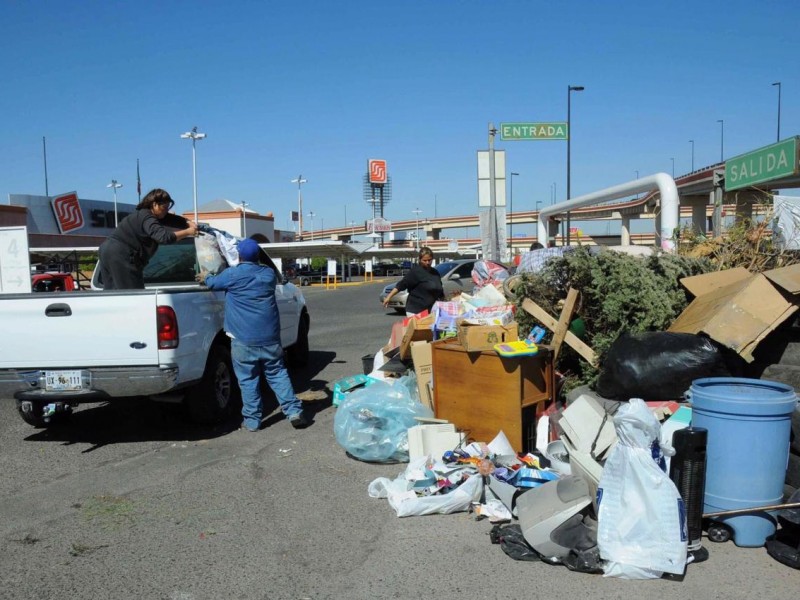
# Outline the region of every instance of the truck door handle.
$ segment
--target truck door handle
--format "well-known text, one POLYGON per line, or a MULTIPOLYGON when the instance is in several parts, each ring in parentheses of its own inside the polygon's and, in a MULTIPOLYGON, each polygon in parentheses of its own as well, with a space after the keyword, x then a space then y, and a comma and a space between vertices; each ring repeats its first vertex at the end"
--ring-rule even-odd
POLYGON ((60 317, 71 316, 72 312, 70 306, 65 303, 55 303, 47 306, 45 310, 45 315, 48 317, 60 317))

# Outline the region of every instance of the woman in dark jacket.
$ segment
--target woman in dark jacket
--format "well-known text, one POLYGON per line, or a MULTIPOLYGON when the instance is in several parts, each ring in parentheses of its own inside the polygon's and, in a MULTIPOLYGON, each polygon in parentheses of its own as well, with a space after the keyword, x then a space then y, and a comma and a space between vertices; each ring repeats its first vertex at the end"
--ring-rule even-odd
POLYGON ((408 290, 409 294, 406 303, 406 315, 410 316, 431 309, 436 301, 444 299, 444 291, 441 276, 437 270, 431 266, 433 258, 433 251, 428 247, 422 247, 419 252, 418 259, 418 264, 413 265, 409 272, 397 283, 395 287, 387 296, 384 301, 384 307, 387 307, 390 300, 399 291, 408 290))
POLYGON ((114 231, 101 245, 99 249, 101 272, 101 280, 105 290, 128 289, 144 289, 143 270, 158 248, 159 244, 171 244, 187 237, 195 237, 198 231, 196 223, 169 212, 174 203, 167 191, 160 189, 154 189, 147 194, 137 206, 135 212, 125 217, 114 231))

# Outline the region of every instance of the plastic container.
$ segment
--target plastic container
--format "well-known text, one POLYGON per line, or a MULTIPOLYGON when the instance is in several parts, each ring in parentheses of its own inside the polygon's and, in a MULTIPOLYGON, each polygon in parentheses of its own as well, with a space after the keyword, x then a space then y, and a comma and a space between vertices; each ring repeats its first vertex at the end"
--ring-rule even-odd
MULTIPOLYGON (((707 463, 704 502, 704 513, 778 504, 783 500, 783 486, 788 460, 792 413, 797 405, 797 396, 791 386, 772 381, 740 378, 704 378, 695 380, 685 395, 692 404, 692 427, 704 428, 708 430, 707 463)), ((761 547, 776 528, 775 517, 767 512, 758 512, 745 515, 714 518, 731 528, 736 546, 761 547)))
POLYGON ((369 375, 373 371, 374 365, 374 355, 370 354, 368 355, 362 356, 362 367, 364 375, 369 375))

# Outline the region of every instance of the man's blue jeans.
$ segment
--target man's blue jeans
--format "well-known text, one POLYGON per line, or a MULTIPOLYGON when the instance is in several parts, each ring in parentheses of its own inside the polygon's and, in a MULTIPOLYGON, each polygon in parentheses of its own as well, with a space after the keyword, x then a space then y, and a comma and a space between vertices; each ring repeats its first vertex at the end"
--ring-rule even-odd
POLYGON ((263 415, 263 404, 260 389, 262 373, 275 394, 283 413, 290 419, 302 413, 302 404, 295 394, 283 360, 283 350, 279 344, 249 346, 232 339, 231 344, 233 365, 242 396, 244 426, 251 429, 259 429, 263 415))

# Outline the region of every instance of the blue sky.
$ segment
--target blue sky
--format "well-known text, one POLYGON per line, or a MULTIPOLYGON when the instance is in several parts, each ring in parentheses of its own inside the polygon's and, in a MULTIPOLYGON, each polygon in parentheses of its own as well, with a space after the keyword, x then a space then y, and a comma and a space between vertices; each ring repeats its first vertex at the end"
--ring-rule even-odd
MULTIPOLYGON (((368 158, 387 159, 394 197, 385 214, 391 220, 413 219, 416 207, 429 217, 477 212, 476 150, 488 148, 488 122, 566 121, 568 84, 586 86, 571 97, 572 197, 660 171, 689 172, 693 138, 696 168, 719 161, 722 118, 726 158, 776 142, 778 89, 770 84, 781 80, 781 139, 800 133, 800 4, 795 0, 683 2, 547 2, 512 0, 224 2, 0 1, 0 67, 4 83, 0 101, 0 195, 45 192, 42 139, 45 135, 50 195, 74 190, 83 198, 111 200, 110 179, 121 181, 120 202, 136 202, 136 159, 140 160, 143 191, 162 186, 173 195, 181 212, 192 208, 191 142, 178 136, 195 126, 209 137, 197 143, 198 203, 225 198, 275 215, 276 227, 286 227, 290 210, 297 210, 297 187, 289 181, 303 174, 304 212, 315 211, 315 229, 364 220, 372 214, 361 189, 368 158)), ((495 148, 506 150, 509 169, 520 173, 513 185, 515 211, 550 202, 553 187, 560 201, 566 192, 566 142, 504 142, 498 139, 495 148)))

